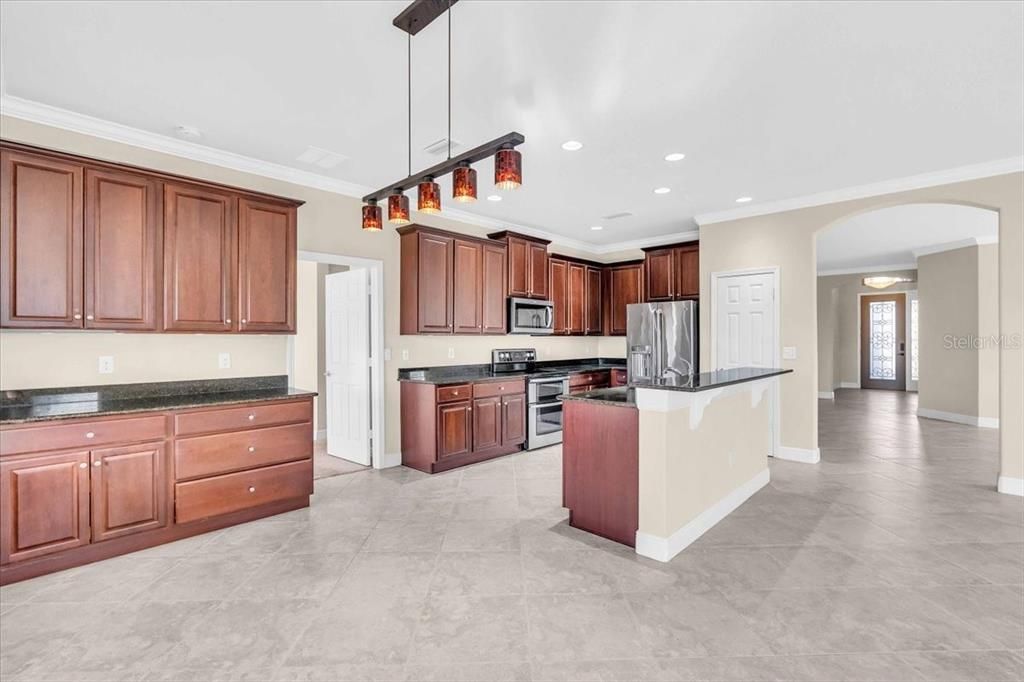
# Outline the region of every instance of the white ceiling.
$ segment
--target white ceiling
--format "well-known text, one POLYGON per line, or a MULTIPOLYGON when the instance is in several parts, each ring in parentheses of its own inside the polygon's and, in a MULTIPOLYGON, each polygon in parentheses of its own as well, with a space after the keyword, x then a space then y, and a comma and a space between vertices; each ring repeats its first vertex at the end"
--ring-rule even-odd
POLYGON ((993 211, 973 207, 947 204, 911 204, 873 211, 856 215, 822 232, 817 238, 817 262, 819 274, 837 271, 875 270, 890 267, 916 267, 916 252, 927 251, 946 246, 965 246, 972 240, 985 242, 998 239, 998 214, 993 211))
MULTIPOLYGON (((694 215, 734 208, 740 195, 761 203, 1024 155, 1024 6, 1020 3, 846 3, 480 2, 464 0, 453 8, 453 138, 470 147, 512 130, 524 133, 524 188, 504 193, 504 201, 458 206, 479 215, 547 231, 599 246, 691 230, 694 215), (560 149, 566 139, 579 139, 586 146, 574 154, 560 149), (685 152, 682 162, 665 162, 665 153, 685 152), (611 222, 601 217, 626 211, 635 215, 611 222), (652 194, 659 185, 672 188, 670 195, 652 194)), ((170 134, 182 123, 202 130, 201 144, 375 189, 406 175, 405 35, 390 24, 406 2, 66 3, 3 2, 2 86, 7 94, 157 133, 170 134), (328 171, 296 160, 309 144, 342 154, 348 159, 328 171)), ((413 167, 418 170, 440 160, 421 149, 446 135, 445 23, 442 19, 413 39, 413 167)), ((482 196, 490 193, 491 162, 478 163, 482 196)))

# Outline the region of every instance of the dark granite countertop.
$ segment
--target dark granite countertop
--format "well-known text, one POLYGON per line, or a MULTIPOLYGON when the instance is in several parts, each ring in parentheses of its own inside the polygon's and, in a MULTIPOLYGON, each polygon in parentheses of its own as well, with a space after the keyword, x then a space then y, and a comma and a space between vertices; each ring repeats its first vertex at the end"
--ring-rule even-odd
POLYGON ((595 358, 576 360, 561 360, 543 361, 535 363, 536 372, 511 372, 494 374, 489 364, 457 365, 417 368, 399 368, 399 381, 434 384, 450 384, 493 379, 520 377, 534 377, 567 374, 616 368, 625 369, 625 359, 595 358))
POLYGON ((613 387, 578 393, 559 396, 562 401, 577 401, 594 402, 619 407, 628 407, 635 408, 636 404, 635 399, 635 389, 626 387, 613 387))
POLYGON ((741 368, 725 369, 684 376, 670 375, 665 378, 657 380, 639 380, 631 381, 629 386, 635 388, 644 388, 690 392, 698 392, 785 374, 793 372, 793 369, 742 367, 741 368))
POLYGON ((317 393, 289 387, 287 375, 235 379, 164 382, 20 390, 0 392, 0 424, 13 424, 39 421, 110 415, 291 399, 297 397, 315 396, 317 393))

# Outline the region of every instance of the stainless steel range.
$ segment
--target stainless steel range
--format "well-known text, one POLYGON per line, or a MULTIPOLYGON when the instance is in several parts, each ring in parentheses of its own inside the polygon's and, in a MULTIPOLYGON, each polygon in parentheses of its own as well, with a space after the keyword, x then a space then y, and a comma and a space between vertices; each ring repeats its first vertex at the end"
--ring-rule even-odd
POLYGON ((507 373, 525 373, 529 375, 527 381, 527 437, 526 448, 530 450, 556 444, 562 442, 562 403, 557 396, 569 393, 569 378, 567 374, 554 372, 546 373, 536 368, 536 349, 498 349, 492 351, 492 372, 496 374, 507 373))

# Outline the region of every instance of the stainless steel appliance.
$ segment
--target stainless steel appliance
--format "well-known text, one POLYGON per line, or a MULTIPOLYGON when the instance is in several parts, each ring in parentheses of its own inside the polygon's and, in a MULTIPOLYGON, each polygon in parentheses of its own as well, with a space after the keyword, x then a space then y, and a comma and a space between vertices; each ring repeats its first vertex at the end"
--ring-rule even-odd
POLYGON ((535 368, 536 354, 536 349, 522 348, 524 349, 498 349, 492 350, 491 370, 493 374, 533 372, 535 368))
POLYGON ((544 300, 510 297, 507 304, 508 308, 507 315, 508 333, 513 334, 530 334, 535 335, 552 334, 554 317, 552 301, 544 300))
POLYGON ((627 307, 628 376, 630 381, 637 379, 657 380, 672 375, 685 376, 698 373, 699 346, 697 304, 692 301, 632 304, 627 307))
POLYGON ((533 377, 528 380, 527 395, 528 404, 527 423, 527 449, 530 450, 559 443, 563 441, 563 404, 557 396, 569 393, 569 375, 543 375, 533 377))

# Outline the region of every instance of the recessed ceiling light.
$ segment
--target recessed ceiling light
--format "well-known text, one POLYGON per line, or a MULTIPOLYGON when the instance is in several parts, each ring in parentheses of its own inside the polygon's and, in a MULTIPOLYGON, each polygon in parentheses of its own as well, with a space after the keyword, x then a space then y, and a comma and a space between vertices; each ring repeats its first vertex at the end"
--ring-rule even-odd
POLYGON ((494 202, 498 202, 502 200, 502 196, 493 194, 488 196, 487 197, 488 200, 494 202))
POLYGON ((685 153, 670 153, 664 157, 666 161, 670 161, 671 162, 683 160, 685 157, 685 153))
POLYGON ((593 226, 591 226, 590 229, 594 231, 599 231, 603 229, 603 226, 597 225, 593 226))
POLYGON ((751 201, 752 201, 752 197, 740 197, 735 200, 736 203, 747 203, 751 201))
POLYGON ((574 140, 568 140, 561 145, 563 150, 570 151, 576 151, 580 150, 584 146, 581 142, 574 140))
POLYGON ((665 194, 670 193, 671 189, 667 187, 660 187, 653 190, 655 194, 665 194))

